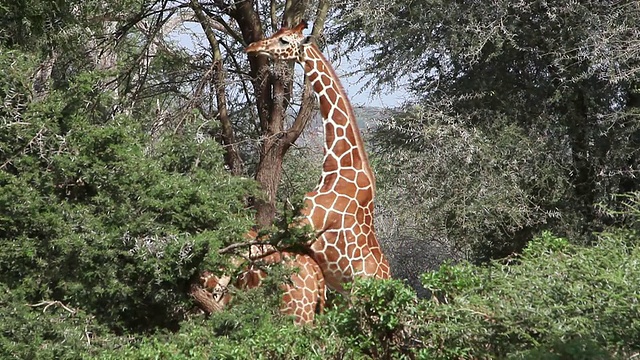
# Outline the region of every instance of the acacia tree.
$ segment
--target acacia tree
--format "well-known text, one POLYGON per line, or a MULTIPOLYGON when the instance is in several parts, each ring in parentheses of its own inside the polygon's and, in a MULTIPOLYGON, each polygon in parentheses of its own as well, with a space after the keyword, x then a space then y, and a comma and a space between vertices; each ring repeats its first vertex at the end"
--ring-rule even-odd
MULTIPOLYGON (((30 313, 24 304, 63 305, 66 309, 79 308, 111 329, 121 331, 176 327, 191 304, 186 290, 192 276, 204 268, 215 268, 216 249, 241 240, 249 227, 244 197, 255 194, 253 182, 227 172, 242 173, 242 163, 251 161, 251 147, 238 144, 253 138, 259 150, 255 168, 245 170, 262 174, 263 189, 276 189, 282 157, 304 126, 313 104, 309 90, 293 82, 290 64, 273 64, 261 57, 247 61, 243 46, 278 27, 281 13, 292 23, 307 13, 316 13, 323 20, 328 10, 328 2, 312 5, 304 2, 236 4, 129 0, 106 2, 99 0, 75 1, 0 1, 0 62, 5 70, 0 77, 0 244, 7 250, 0 257, 1 287, 11 293, 11 303, 20 304, 19 317, 30 313), (198 43, 186 48, 172 38, 193 21, 204 28, 206 48, 200 49, 198 43), (293 107, 302 112, 288 122, 293 107), (296 101, 295 90, 303 92, 302 102, 296 101), (223 149, 226 156, 226 171, 221 164, 223 149)), ((272 197, 256 207, 265 224, 275 211, 272 197)), ((318 35, 324 21, 316 21, 314 31, 318 35)))
MULTIPOLYGON (((235 145, 234 122, 226 108, 227 86, 223 55, 233 63, 233 73, 244 73, 243 61, 239 60, 237 53, 232 53, 230 41, 242 46, 264 38, 266 28, 273 32, 281 26, 293 26, 315 10, 315 19, 312 34, 318 36, 323 29, 330 3, 326 0, 320 0, 313 9, 309 1, 296 0, 262 2, 258 1, 198 3, 192 0, 190 4, 204 30, 213 54, 214 80, 219 119, 222 127, 222 141, 227 147, 227 162, 232 171, 239 172, 242 160, 235 145), (217 39, 211 22, 220 25, 225 29, 217 39), (227 51, 223 54, 221 44, 227 51)), ((296 104, 297 114, 289 125, 286 120, 294 102, 293 95, 294 86, 292 64, 279 63, 272 67, 269 59, 263 56, 250 56, 249 61, 248 78, 251 84, 252 91, 248 91, 249 86, 243 84, 245 90, 244 99, 246 103, 255 105, 255 111, 249 113, 257 115, 257 134, 260 140, 259 149, 259 158, 255 171, 255 177, 266 194, 266 199, 256 199, 257 222, 260 226, 270 223, 276 212, 275 206, 277 189, 282 175, 283 156, 299 136, 311 117, 314 103, 310 87, 304 86, 300 102, 296 104)), ((248 77, 243 77, 239 81, 246 82, 248 77)))
MULTIPOLYGON (((374 5, 363 2, 345 3, 340 8, 343 26, 332 35, 350 42, 350 46, 369 47, 372 55, 366 72, 373 75, 377 85, 409 83, 416 100, 414 107, 382 124, 377 137, 382 167, 388 174, 386 185, 393 195, 386 204, 407 207, 400 218, 422 238, 438 239, 478 251, 476 255, 500 256, 519 249, 537 231, 548 226, 562 234, 591 233, 622 219, 607 218, 598 209, 600 203, 612 204, 612 194, 638 190, 639 152, 638 91, 640 68, 639 20, 640 10, 636 1, 500 1, 410 2, 389 0, 374 5), (354 29, 366 33, 354 35, 354 29)), ((381 175, 380 187, 385 189, 385 178, 381 175)))
MULTIPOLYGON (((230 173, 254 175, 266 196, 253 199, 258 225, 265 225, 271 222, 276 213, 276 195, 282 174, 282 162, 285 154, 301 133, 311 116, 315 102, 310 87, 293 81, 293 64, 275 63, 263 56, 248 56, 242 51, 249 43, 259 40, 283 26, 294 25, 304 18, 313 20, 312 36, 320 37, 330 8, 329 0, 243 1, 157 1, 88 2, 60 2, 58 10, 65 12, 68 22, 87 18, 93 23, 83 35, 87 40, 85 47, 99 69, 112 71, 113 77, 105 80, 103 88, 113 90, 120 102, 112 111, 129 113, 143 117, 150 112, 157 114, 146 126, 149 132, 155 134, 180 132, 188 124, 197 124, 222 144, 225 150, 225 162, 230 173), (190 33, 192 44, 187 46, 184 41, 190 33), (197 24, 203 33, 193 30, 193 24, 197 24), (175 42, 175 36, 182 36, 181 41, 175 42)), ((37 84, 47 83, 56 62, 60 63, 61 47, 47 44, 37 84)), ((54 26, 59 19, 54 10, 52 19, 44 21, 37 30, 44 33, 47 26, 54 26)), ((11 30, 14 23, 10 22, 6 25, 11 30)))
POLYGON ((174 72, 168 80, 156 79, 141 85, 139 93, 134 99, 163 88, 169 100, 159 110, 163 115, 154 128, 177 129, 195 109, 212 136, 216 137, 225 147, 225 163, 233 174, 253 174, 265 193, 265 197, 254 198, 258 225, 265 225, 271 222, 276 213, 276 195, 282 174, 282 162, 285 154, 298 137, 311 117, 314 101, 309 86, 295 84, 293 80, 293 65, 283 63, 274 64, 264 56, 252 56, 247 59, 242 49, 247 45, 284 26, 294 25, 304 18, 315 20, 311 34, 317 37, 321 35, 330 5, 328 0, 314 2, 302 0, 272 1, 190 1, 182 3, 161 1, 147 6, 136 16, 124 23, 119 29, 131 29, 141 22, 147 23, 145 35, 149 44, 162 43, 166 54, 174 62, 187 60, 183 71, 174 72), (188 58, 166 43, 166 37, 158 36, 177 16, 183 21, 196 21, 203 30, 205 42, 195 40, 196 54, 188 58))

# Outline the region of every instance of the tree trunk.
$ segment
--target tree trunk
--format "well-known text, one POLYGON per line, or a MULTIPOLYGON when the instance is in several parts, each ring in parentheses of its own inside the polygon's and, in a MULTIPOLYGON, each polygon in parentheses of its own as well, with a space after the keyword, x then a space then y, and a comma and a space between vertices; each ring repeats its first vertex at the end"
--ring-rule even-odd
MULTIPOLYGON (((274 64, 274 71, 271 70, 270 61, 264 56, 249 56, 250 69, 249 74, 252 80, 256 102, 261 140, 259 153, 260 157, 255 176, 266 196, 263 198, 253 199, 253 205, 256 211, 256 220, 259 227, 270 225, 276 214, 276 195, 282 176, 283 159, 288 149, 297 139, 311 118, 314 101, 313 94, 305 87, 299 113, 291 127, 285 130, 285 118, 292 94, 293 82, 293 64, 281 63, 274 64)), ((252 1, 242 1, 227 9, 228 14, 238 22, 245 45, 265 38, 260 18, 254 8, 252 1)), ((310 2, 303 0, 288 0, 285 5, 285 13, 283 17, 283 23, 288 26, 294 26, 300 21, 310 2)), ((321 0, 318 6, 313 32, 314 35, 319 35, 323 27, 329 8, 329 1, 321 0)))
POLYGON ((572 178, 578 208, 583 217, 583 221, 580 222, 586 226, 581 230, 587 234, 593 231, 594 222, 596 218, 595 209, 596 183, 595 172, 590 160, 593 154, 590 154, 590 131, 591 125, 588 118, 589 116, 586 101, 581 89, 576 89, 577 93, 573 102, 570 106, 569 135, 574 171, 572 178))

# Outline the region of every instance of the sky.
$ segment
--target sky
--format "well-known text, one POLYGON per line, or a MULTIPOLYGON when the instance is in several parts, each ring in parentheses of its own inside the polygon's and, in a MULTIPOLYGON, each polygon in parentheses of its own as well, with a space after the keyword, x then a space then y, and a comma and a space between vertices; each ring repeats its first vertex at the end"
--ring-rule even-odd
MULTIPOLYGON (((365 86, 367 78, 361 80, 361 75, 357 74, 357 67, 359 62, 364 60, 365 54, 353 54, 348 58, 341 58, 339 62, 333 64, 336 74, 340 77, 345 90, 351 101, 353 106, 384 107, 399 107, 408 97, 408 93, 401 86, 395 90, 377 91, 370 87, 365 86)), ((168 36, 180 45, 188 49, 196 49, 196 44, 194 37, 203 42, 205 38, 199 23, 187 23, 184 26, 177 29, 168 36)), ((301 76, 301 71, 299 65, 295 76, 301 76)))
POLYGON ((356 67, 357 63, 351 62, 347 62, 341 65, 349 70, 343 71, 339 68, 335 69, 337 74, 341 77, 345 90, 350 98, 353 105, 358 106, 389 107, 398 107, 409 97, 408 93, 403 89, 397 89, 394 91, 377 91, 369 87, 365 87, 366 79, 361 80, 359 75, 345 76, 345 72, 353 71, 356 67))

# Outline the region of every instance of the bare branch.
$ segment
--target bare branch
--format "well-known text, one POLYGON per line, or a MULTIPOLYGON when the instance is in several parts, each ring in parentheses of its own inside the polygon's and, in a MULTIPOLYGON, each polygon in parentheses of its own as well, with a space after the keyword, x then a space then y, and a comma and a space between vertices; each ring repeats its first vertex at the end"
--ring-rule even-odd
POLYGON ((237 249, 242 248, 250 247, 254 245, 266 245, 268 244, 263 241, 259 240, 255 240, 246 242, 239 243, 235 243, 223 248, 218 250, 218 254, 226 254, 232 252, 237 249))
POLYGON ((226 146, 225 158, 225 162, 233 174, 240 174, 242 171, 242 161, 235 143, 235 137, 227 108, 226 83, 226 78, 220 46, 201 6, 197 0, 191 0, 191 5, 196 17, 201 25, 209 42, 213 55, 214 80, 215 92, 218 110, 218 115, 222 128, 222 143, 226 146))
POLYGON ((72 314, 72 315, 77 313, 77 310, 71 308, 59 301, 42 301, 42 302, 35 304, 27 304, 28 306, 33 307, 37 307, 44 306, 43 313, 46 312, 49 307, 53 306, 57 306, 61 307, 68 312, 72 314))

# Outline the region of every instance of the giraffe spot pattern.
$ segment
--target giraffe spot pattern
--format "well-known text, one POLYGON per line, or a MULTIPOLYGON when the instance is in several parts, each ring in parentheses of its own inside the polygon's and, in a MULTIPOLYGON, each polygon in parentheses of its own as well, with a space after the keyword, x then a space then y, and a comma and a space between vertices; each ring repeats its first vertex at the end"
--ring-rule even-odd
MULTIPOLYGON (((326 142, 322 177, 318 188, 306 195, 306 207, 302 213, 320 235, 311 245, 312 256, 281 253, 266 253, 273 250, 262 246, 249 250, 251 256, 265 256, 265 261, 269 263, 284 261, 291 267, 298 268, 298 272, 292 275, 290 285, 283 284, 284 295, 281 310, 296 316, 296 323, 312 322, 316 304, 324 306, 324 284, 339 290, 343 282, 350 281, 355 276, 372 276, 385 278, 389 276, 388 262, 380 250, 373 229, 373 210, 374 178, 368 165, 349 102, 332 67, 313 43, 302 43, 305 21, 292 29, 283 28, 267 39, 253 43, 247 47, 247 52, 255 54, 266 53, 277 59, 296 60, 302 64, 320 103, 320 111, 323 117, 326 142)), ((267 273, 258 268, 250 268, 239 278, 251 286, 257 286, 267 273)))

